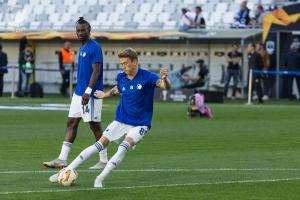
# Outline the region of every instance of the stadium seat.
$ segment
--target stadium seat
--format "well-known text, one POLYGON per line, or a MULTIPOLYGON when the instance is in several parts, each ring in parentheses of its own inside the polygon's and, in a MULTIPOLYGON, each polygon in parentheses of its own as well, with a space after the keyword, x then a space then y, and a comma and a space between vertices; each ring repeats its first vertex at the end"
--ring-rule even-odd
POLYGON ((164 4, 157 2, 159 3, 154 4, 152 8, 152 12, 157 13, 162 13, 164 4))
POLYGON ((123 0, 121 1, 125 4, 133 4, 131 3, 135 0, 123 0))
POLYGON ((113 4, 107 4, 103 6, 103 11, 106 12, 110 13, 114 12, 114 9, 115 5, 113 4))
POLYGON ((103 12, 99 12, 101 13, 98 13, 96 20, 99 24, 100 23, 107 20, 107 17, 108 13, 103 12))
POLYGON ((153 5, 149 3, 146 3, 142 4, 140 8, 140 12, 145 13, 149 13, 151 10, 152 6, 153 5))
POLYGON ((143 22, 146 22, 148 24, 152 23, 156 21, 157 21, 157 14, 155 13, 147 13, 145 17, 145 21, 143 22))
POLYGON ((119 21, 119 13, 115 12, 110 14, 109 13, 107 21, 111 22, 112 23, 119 21))
POLYGON ((123 30, 125 25, 125 22, 123 21, 117 21, 113 23, 112 29, 115 30, 123 30))
POLYGON ((219 13, 225 13, 226 12, 228 7, 228 3, 226 2, 220 2, 222 3, 217 3, 216 8, 216 12, 219 13))
POLYGON ((125 13, 126 7, 126 5, 124 4, 117 4, 116 8, 115 9, 116 12, 120 14, 125 13))
POLYGON ((158 17, 157 21, 158 19, 158 22, 163 22, 164 23, 168 22, 170 18, 170 14, 166 12, 161 12, 163 13, 159 13, 158 17))
POLYGON ((125 22, 125 26, 126 28, 135 29, 137 27, 138 23, 136 22, 131 21, 129 22, 125 22))
POLYGON ((203 9, 204 12, 210 12, 214 11, 215 5, 216 4, 208 3, 204 5, 202 9, 203 9))
POLYGON ((142 23, 144 20, 145 14, 146 13, 138 12, 134 15, 133 20, 135 22, 142 23))
POLYGON ((207 0, 196 0, 195 3, 197 5, 203 6, 203 5, 207 3, 207 0))
POLYGON ((164 27, 165 30, 171 30, 175 28, 173 27, 177 27, 178 22, 176 21, 167 21, 169 22, 165 22, 163 27, 164 27))
POLYGON ((131 22, 133 18, 133 14, 131 13, 123 13, 120 17, 120 19, 124 21, 126 23, 127 22, 131 22))
MULTIPOLYGON (((127 24, 132 25, 129 27, 140 27, 144 30, 150 30, 153 26, 168 30, 176 30, 181 13, 181 8, 185 7, 193 11, 196 6, 202 6, 204 17, 208 26, 212 26, 225 23, 226 28, 232 21, 232 12, 237 13, 243 0, 236 0, 232 1, 226 0, 84 0, 80 1, 76 0, 52 0, 48 1, 38 0, 2 0, 0 8, 0 20, 5 22, 11 26, 17 26, 21 23, 23 26, 36 27, 36 25, 31 25, 30 21, 39 21, 41 26, 52 24, 53 28, 64 27, 68 24, 74 23, 79 16, 84 16, 97 30, 101 30, 101 25, 115 29, 119 29, 127 24), (226 17, 214 16, 216 13, 224 13, 226 17), (50 23, 44 23, 47 19, 50 23)), ((248 0, 248 7, 253 11, 260 2, 266 5, 272 3, 272 0, 248 0)))
POLYGON ((235 12, 226 12, 225 14, 224 12, 223 22, 229 24, 233 23, 234 21, 235 12))

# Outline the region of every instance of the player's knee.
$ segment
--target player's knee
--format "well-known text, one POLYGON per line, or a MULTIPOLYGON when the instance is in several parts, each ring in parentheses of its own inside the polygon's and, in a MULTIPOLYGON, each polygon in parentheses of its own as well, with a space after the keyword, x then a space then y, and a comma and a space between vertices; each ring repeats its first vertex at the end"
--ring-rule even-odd
POLYGON ((124 141, 122 142, 125 142, 129 144, 130 146, 134 146, 136 142, 130 137, 126 137, 124 141))
POLYGON ((99 143, 100 141, 101 143, 105 148, 109 143, 110 142, 109 139, 104 136, 103 136, 99 139, 99 143))
POLYGON ((76 129, 78 127, 79 121, 78 119, 74 118, 69 118, 68 122, 67 123, 67 128, 70 129, 76 129))
POLYGON ((123 150, 128 151, 126 150, 130 150, 128 149, 132 146, 129 142, 125 141, 124 141, 119 145, 118 150, 118 151, 123 150))

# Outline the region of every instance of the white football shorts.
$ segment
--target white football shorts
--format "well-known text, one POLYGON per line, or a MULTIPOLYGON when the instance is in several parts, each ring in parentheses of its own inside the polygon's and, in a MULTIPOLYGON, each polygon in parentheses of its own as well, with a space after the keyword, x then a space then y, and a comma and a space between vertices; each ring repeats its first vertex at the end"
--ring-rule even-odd
POLYGON ((103 102, 102 99, 98 99, 90 97, 88 104, 84 106, 82 104, 82 97, 75 94, 73 94, 73 95, 69 111, 68 117, 75 118, 82 118, 84 122, 92 122, 90 121, 96 122, 100 122, 101 120, 102 102, 103 102))
POLYGON ((134 142, 136 144, 140 141, 141 141, 144 136, 147 132, 148 131, 148 127, 146 126, 133 126, 116 121, 112 121, 114 122, 110 123, 103 133, 103 137, 104 136, 111 142, 118 142, 123 136, 128 137, 130 137, 134 142))

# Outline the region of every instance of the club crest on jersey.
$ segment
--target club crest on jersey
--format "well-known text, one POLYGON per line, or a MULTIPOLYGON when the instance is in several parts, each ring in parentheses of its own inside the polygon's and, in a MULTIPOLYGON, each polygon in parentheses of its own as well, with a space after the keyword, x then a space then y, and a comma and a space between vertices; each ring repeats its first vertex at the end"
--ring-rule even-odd
POLYGON ((85 57, 86 56, 86 52, 80 52, 80 56, 85 57))
POLYGON ((140 84, 138 84, 137 87, 138 90, 141 90, 142 89, 142 85, 140 84))

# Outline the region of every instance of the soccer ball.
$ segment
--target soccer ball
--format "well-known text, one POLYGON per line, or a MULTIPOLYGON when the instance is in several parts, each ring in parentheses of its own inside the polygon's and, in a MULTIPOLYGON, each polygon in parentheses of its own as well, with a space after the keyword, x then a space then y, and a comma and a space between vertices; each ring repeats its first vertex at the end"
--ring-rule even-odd
POLYGON ((58 181, 60 185, 65 186, 73 186, 78 177, 78 174, 76 170, 74 170, 63 168, 65 169, 60 170, 58 177, 58 181))

